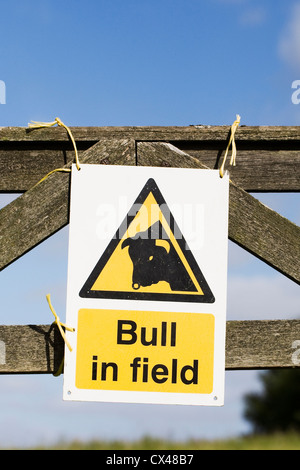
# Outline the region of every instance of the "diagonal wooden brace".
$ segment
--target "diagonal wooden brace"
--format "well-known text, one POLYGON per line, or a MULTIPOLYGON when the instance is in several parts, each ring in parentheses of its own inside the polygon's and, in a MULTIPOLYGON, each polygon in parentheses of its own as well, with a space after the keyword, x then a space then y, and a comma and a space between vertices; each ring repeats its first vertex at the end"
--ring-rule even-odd
MULTIPOLYGON (((0 270, 1 270, 69 223, 69 216, 70 173, 60 172, 55 172, 45 180, 30 189, 0 211, 0 270)), ((130 139, 118 139, 114 140, 103 140, 95 144, 82 154, 80 159, 81 163, 121 165, 135 165, 135 141, 130 139)), ((69 164, 63 168, 70 168, 69 164)))
MULTIPOLYGON (((232 182, 230 182, 229 207, 229 239, 236 243, 292 280, 300 285, 300 227, 299 227, 266 206, 232 182)), ((148 142, 139 142, 137 146, 137 165, 152 166, 195 168, 208 169, 199 160, 180 150, 176 147, 168 143, 148 142)))

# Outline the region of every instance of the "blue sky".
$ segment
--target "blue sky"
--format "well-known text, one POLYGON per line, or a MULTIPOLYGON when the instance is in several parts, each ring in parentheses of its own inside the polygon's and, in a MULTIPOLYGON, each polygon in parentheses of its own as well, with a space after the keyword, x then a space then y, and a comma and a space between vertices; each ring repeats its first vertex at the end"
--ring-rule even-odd
MULTIPOLYGON (((6 104, 0 104, 0 126, 26 126, 30 120, 52 121, 57 115, 69 126, 174 125, 183 126, 193 124, 231 125, 237 113, 241 115, 242 125, 300 125, 300 106, 292 103, 292 82, 300 77, 300 1, 264 0, 122 0, 52 1, 18 0, 0 1, 0 78, 6 85, 6 104)), ((242 372, 226 373, 225 406, 221 409, 180 407, 78 403, 62 402, 62 379, 49 376, 0 376, 0 445, 25 445, 43 441, 48 442, 63 438, 137 438, 146 434, 183 439, 189 437, 209 438, 237 435, 250 429, 242 417, 243 393, 259 389, 258 372, 242 372)), ((64 318, 67 265, 68 229, 66 228, 1 272, 0 299, 1 324, 49 323, 53 320, 44 296, 49 292, 59 314, 64 318)), ((300 288, 242 250, 229 244, 228 319, 295 318, 299 315, 300 288), (243 300, 250 291, 256 293, 246 305, 243 300)), ((282 195, 256 195, 269 206, 300 224, 299 194, 282 195)), ((1 205, 11 200, 12 196, 0 195, 1 205)))
MULTIPOLYGON (((206 0, 99 1, 28 1, 12 0, 1 4, 1 78, 7 85, 7 104, 1 115, 3 125, 26 125, 29 119, 43 120, 58 115, 71 125, 186 125, 197 123, 228 124, 239 111, 244 124, 282 124, 282 115, 296 114, 290 103, 290 87, 295 75, 289 66, 291 61, 287 52, 281 51, 282 43, 288 34, 293 10, 293 2, 244 0, 238 1, 206 0)), ((286 116, 292 125, 292 116, 286 116)))

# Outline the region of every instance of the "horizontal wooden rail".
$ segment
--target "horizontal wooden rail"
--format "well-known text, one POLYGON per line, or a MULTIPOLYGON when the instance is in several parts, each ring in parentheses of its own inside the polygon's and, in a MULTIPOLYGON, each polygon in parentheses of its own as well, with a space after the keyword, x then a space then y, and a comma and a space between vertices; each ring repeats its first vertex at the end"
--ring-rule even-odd
MULTIPOLYGON (((277 320, 275 321, 228 321, 226 336, 226 370, 300 367, 300 320, 277 320)), ((63 358, 64 350, 64 343, 57 327, 53 325, 28 325, 0 326, 0 374, 12 374, 35 373, 52 374, 58 370, 63 358)))
MULTIPOLYGON (((236 133, 236 139, 238 151, 238 163, 231 173, 232 180, 246 191, 300 191, 300 131, 298 127, 272 127, 240 126, 236 133)), ((73 147, 64 129, 58 128, 49 128, 30 130, 26 128, 0 128, 0 164, 1 170, 0 191, 13 192, 22 192, 28 189, 51 170, 61 167, 74 159, 73 147)), ((202 163, 210 168, 217 168, 226 148, 230 126, 190 126, 188 127, 71 127, 72 132, 76 140, 80 155, 98 141, 108 139, 131 139, 135 141, 163 141, 172 143, 182 150, 197 158, 202 163)))
MULTIPOLYGON (((57 172, 19 197, 0 211, 0 241, 1 245, 0 262, 0 269, 2 269, 67 224, 69 220, 69 195, 70 173, 57 172)), ((294 281, 300 284, 300 228, 291 222, 265 206, 231 181, 230 191, 229 238, 294 281)), ((130 139, 101 140, 83 153, 81 163, 93 163, 129 165, 180 167, 204 169, 208 168, 198 160, 169 143, 159 142, 143 142, 137 143, 130 139)))
MULTIPOLYGON (((96 142, 105 138, 109 139, 132 138, 136 140, 148 140, 152 141, 157 140, 163 141, 178 140, 189 140, 224 141, 228 139, 228 135, 230 131, 230 126, 192 125, 188 126, 107 126, 99 127, 95 126, 85 127, 70 127, 76 141, 79 142, 96 142)), ((300 130, 299 126, 248 126, 242 125, 237 129, 236 136, 237 141, 255 141, 276 142, 281 141, 290 142, 300 145, 300 130)), ((0 127, 0 139, 4 142, 38 142, 69 141, 68 135, 63 128, 59 127, 33 129, 26 127, 0 127)))

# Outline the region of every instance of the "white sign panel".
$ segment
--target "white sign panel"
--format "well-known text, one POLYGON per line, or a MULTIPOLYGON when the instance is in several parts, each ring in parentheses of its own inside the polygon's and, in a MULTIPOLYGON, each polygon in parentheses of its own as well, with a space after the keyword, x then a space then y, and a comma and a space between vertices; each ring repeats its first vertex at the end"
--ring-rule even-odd
POLYGON ((81 165, 80 172, 73 166, 72 173, 66 324, 76 330, 66 335, 74 350, 65 350, 64 399, 68 400, 205 405, 218 406, 224 403, 225 341, 226 311, 228 225, 228 196, 229 180, 227 174, 221 179, 217 170, 87 165, 81 165))

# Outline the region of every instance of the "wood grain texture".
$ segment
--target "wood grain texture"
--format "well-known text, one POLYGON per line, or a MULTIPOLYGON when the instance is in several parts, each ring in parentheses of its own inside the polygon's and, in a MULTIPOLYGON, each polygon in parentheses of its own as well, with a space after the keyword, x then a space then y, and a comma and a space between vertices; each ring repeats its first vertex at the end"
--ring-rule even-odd
POLYGON ((300 284, 300 227, 288 220, 260 202, 252 196, 244 191, 233 183, 231 183, 229 194, 229 238, 237 244, 298 284, 300 284))
POLYGON ((226 369, 265 369, 269 368, 300 367, 300 343, 298 343, 300 336, 300 320, 260 320, 258 321, 231 321, 227 322, 226 350, 226 369))
MULTIPOLYGON (((300 191, 300 132, 298 127, 283 127, 279 126, 271 127, 255 127, 240 126, 236 133, 236 138, 238 153, 237 159, 239 164, 231 170, 232 181, 247 191, 300 191)), ((0 128, 0 164, 1 170, 0 191, 13 192, 22 192, 28 189, 39 180, 46 173, 65 164, 75 158, 72 145, 65 130, 60 128, 48 128, 31 130, 24 128, 0 128)), ((137 141, 165 141, 173 144, 196 158, 202 163, 210 168, 215 168, 219 166, 228 141, 230 126, 202 126, 174 127, 75 127, 71 128, 77 143, 79 154, 83 152, 100 140, 128 138, 137 141)))
MULTIPOLYGON (((237 159, 237 163, 235 167, 229 167, 232 181, 248 192, 300 192, 300 153, 299 149, 291 148, 287 149, 284 142, 280 142, 275 146, 269 143, 266 145, 259 143, 257 145, 251 144, 245 148, 245 144, 240 142, 238 146, 237 159)), ((223 160, 226 147, 206 146, 201 142, 186 142, 176 143, 175 141, 174 145, 197 159, 206 166, 213 169, 219 168, 223 160)))
MULTIPOLYGON (((300 228, 293 224, 262 204, 243 190, 252 191, 300 191, 300 127, 240 127, 237 131, 238 165, 231 171, 229 229, 229 238, 296 282, 300 283, 300 228)), ((181 167, 205 169, 218 167, 228 140, 230 126, 190 126, 186 127, 147 127, 93 128, 89 127, 71 128, 79 150, 80 160, 84 163, 181 167)), ((55 173, 42 183, 34 187, 0 211, 0 270, 67 224, 69 219, 69 193, 70 175, 65 173, 55 173)), ((72 146, 65 130, 60 128, 29 130, 25 128, 0 128, 0 162, 1 170, 0 191, 26 191, 38 182, 42 176, 53 169, 64 166, 69 167, 74 157, 72 146)), ((300 367, 300 320, 278 320, 274 321, 227 321, 226 344, 226 370, 300 367)), ((57 371, 63 358, 64 344, 57 327, 52 325, 24 325, 20 326, 0 326, 0 373, 53 373, 57 371)))
MULTIPOLYGON (((70 173, 56 172, 40 183, 35 186, 6 206, 0 212, 0 243, 1 247, 0 258, 0 268, 1 270, 38 244, 43 241, 69 223, 69 203, 70 173)), ((85 152, 82 156, 81 163, 135 165, 135 143, 128 139, 112 140, 104 140, 96 144, 85 152)), ((71 164, 67 164, 64 168, 69 168, 71 164)))
MULTIPOLYGON (((0 240, 2 245, 0 261, 1 270, 20 256, 67 224, 69 219, 69 187, 70 175, 66 173, 55 173, 44 181, 25 193, 0 211, 0 240)), ((300 231, 299 227, 268 208, 232 182, 230 188, 229 238, 294 281, 300 284, 300 231)), ((129 164, 134 165, 137 159, 138 164, 147 166, 186 167, 203 169, 207 168, 199 160, 180 150, 171 144, 158 142, 141 142, 137 144, 137 155, 135 155, 135 142, 127 139, 120 140, 103 140, 84 152, 82 156, 82 162, 129 164)))
MULTIPOLYGON (((263 204, 232 182, 230 182, 229 203, 229 238, 234 242, 271 266, 295 282, 300 284, 300 228, 263 204)), ((178 167, 208 169, 199 160, 189 155, 170 144, 164 143, 146 142, 137 144, 137 161, 139 165, 148 166, 178 167)))
MULTIPOLYGON (((189 140, 216 141, 227 141, 229 136, 231 123, 226 126, 195 125, 185 126, 123 126, 117 127, 69 127, 77 143, 78 142, 96 142, 105 138, 111 139, 130 138, 143 141, 168 141, 189 140)), ((280 141, 291 142, 295 145, 300 145, 300 130, 299 126, 246 126, 242 125, 237 129, 235 138, 237 142, 256 141, 262 141, 275 143, 280 141)), ((34 129, 30 129, 26 127, 0 127, 0 141, 5 142, 47 142, 60 141, 69 142, 68 136, 65 130, 60 127, 34 129)))
POLYGON ((0 340, 5 346, 5 354, 0 366, 0 373, 54 373, 58 370, 64 355, 64 343, 57 326, 53 325, 44 325, 0 326, 0 340))
MULTIPOLYGON (((63 167, 74 160, 74 150, 66 148, 49 148, 46 146, 42 148, 11 148, 1 149, 1 142, 0 144, 0 166, 1 170, 0 191, 5 192, 23 192, 29 189, 41 180, 44 175, 57 168, 63 167)), ((82 157, 83 151, 78 150, 80 160, 82 157)))
MULTIPOLYGON (((228 321, 226 327, 226 370, 251 369, 286 368, 300 367, 300 346, 296 346, 300 338, 300 320, 277 320, 275 321, 228 321)), ((56 325, 23 325, 21 326, 0 326, 0 342, 5 345, 5 363, 0 362, 0 374, 11 374, 36 373, 51 374, 57 372, 62 361, 64 353, 64 343, 56 325)))

